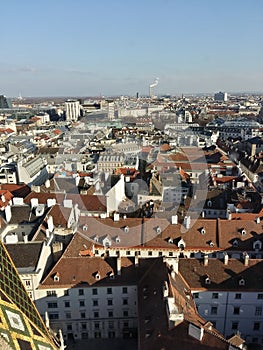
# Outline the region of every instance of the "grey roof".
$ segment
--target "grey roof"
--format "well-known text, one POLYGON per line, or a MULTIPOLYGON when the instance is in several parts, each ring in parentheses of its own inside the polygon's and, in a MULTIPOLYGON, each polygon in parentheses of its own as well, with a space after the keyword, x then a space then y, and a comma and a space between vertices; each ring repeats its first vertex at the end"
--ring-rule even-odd
POLYGON ((36 268, 42 248, 42 242, 38 243, 26 243, 8 244, 7 243, 6 248, 12 259, 17 269, 18 268, 36 268))

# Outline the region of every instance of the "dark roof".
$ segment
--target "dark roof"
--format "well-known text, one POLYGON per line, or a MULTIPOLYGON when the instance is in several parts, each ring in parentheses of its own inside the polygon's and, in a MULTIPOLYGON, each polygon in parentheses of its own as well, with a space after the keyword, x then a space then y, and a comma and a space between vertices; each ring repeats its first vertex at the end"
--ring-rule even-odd
POLYGON ((16 244, 6 244, 6 248, 12 259, 17 269, 18 268, 36 268, 42 248, 42 243, 18 243, 16 244))

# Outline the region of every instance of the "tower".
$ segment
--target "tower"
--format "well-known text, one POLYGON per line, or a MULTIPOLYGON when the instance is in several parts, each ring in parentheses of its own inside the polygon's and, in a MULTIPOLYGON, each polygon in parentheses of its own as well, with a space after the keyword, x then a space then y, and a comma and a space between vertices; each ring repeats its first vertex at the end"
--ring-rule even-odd
POLYGON ((52 336, 45 324, 28 294, 8 253, 3 243, 0 241, 0 320, 0 339, 5 342, 5 347, 0 343, 2 349, 17 349, 17 343, 20 349, 30 349, 41 348, 51 350, 58 350, 62 348, 59 344, 56 338, 52 336))

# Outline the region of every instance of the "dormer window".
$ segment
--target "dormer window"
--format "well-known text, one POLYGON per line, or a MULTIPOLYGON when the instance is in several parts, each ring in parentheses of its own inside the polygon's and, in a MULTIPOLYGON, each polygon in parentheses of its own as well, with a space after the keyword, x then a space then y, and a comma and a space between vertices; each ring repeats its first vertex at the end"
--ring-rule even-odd
POLYGON ((160 234, 161 232, 161 227, 159 226, 157 226, 156 229, 157 234, 160 234))
POLYGON ((57 272, 54 276, 54 280, 55 282, 59 282, 60 276, 59 272, 58 274, 57 272))
POLYGON ((210 247, 214 247, 214 245, 213 241, 210 241, 209 244, 210 247))
POLYGON ((238 241, 236 240, 234 240, 232 246, 233 244, 233 247, 237 248, 238 246, 238 241))
POLYGON ((246 285, 245 284, 245 281, 242 277, 239 281, 239 285, 242 286, 246 285))
POLYGON ((203 227, 200 231, 200 232, 203 236, 206 232, 206 229, 204 228, 203 227))
POLYGON ((129 231, 129 227, 127 226, 126 225, 123 229, 125 233, 128 233, 129 231))
POLYGON ((174 239, 170 238, 168 239, 168 243, 173 244, 173 240, 174 239))
POLYGON ((240 232, 242 236, 245 235, 247 234, 245 233, 247 233, 245 229, 243 227, 243 230, 242 228, 240 232))
POLYGON ((185 247, 186 245, 184 240, 182 239, 180 239, 178 243, 178 248, 183 249, 181 250, 185 249, 185 247))
POLYGON ((98 271, 95 275, 95 279, 98 280, 100 279, 100 273, 98 271))
POLYGON ((117 242, 115 243, 120 243, 120 237, 118 235, 115 240, 117 242))
POLYGON ((98 242, 99 240, 98 236, 95 236, 94 239, 95 242, 98 242))
POLYGON ((258 240, 254 242, 253 245, 253 249, 256 250, 261 250, 262 248, 262 242, 259 240, 258 240))
POLYGON ((205 280, 205 284, 211 284, 211 281, 208 275, 206 275, 205 280))

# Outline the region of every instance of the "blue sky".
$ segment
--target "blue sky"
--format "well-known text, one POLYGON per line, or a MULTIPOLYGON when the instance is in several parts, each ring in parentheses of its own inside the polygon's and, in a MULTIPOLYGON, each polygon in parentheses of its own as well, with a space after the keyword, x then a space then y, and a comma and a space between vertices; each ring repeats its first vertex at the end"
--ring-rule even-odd
POLYGON ((17 96, 21 92, 22 96, 90 96, 130 94, 147 94, 149 84, 159 77, 159 84, 156 88, 156 93, 165 93, 174 94, 223 91, 263 91, 263 0, 96 0, 9 0, 1 3, 0 22, 1 35, 0 58, 0 92, 8 96, 17 96))

